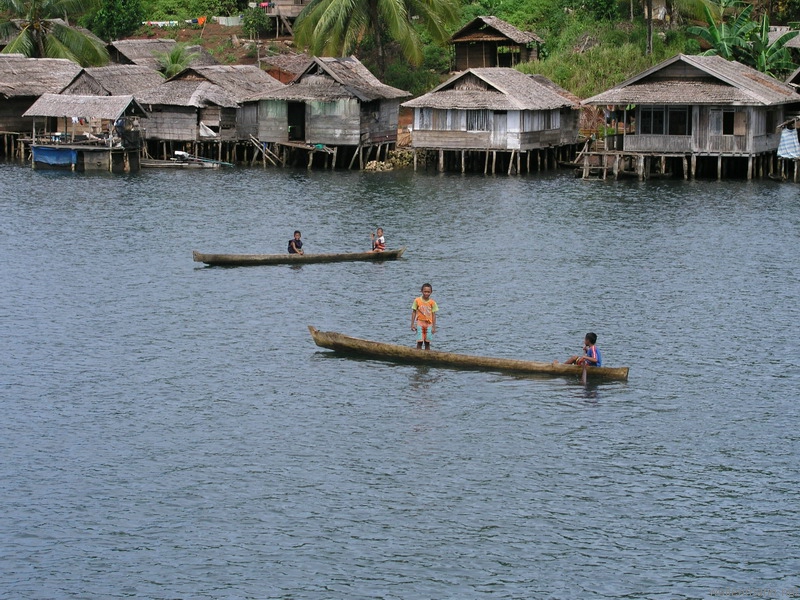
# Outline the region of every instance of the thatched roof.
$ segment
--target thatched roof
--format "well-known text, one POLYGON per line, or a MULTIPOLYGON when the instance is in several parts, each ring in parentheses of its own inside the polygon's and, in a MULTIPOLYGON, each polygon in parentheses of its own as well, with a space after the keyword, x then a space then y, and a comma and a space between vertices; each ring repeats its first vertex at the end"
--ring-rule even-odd
POLYGON ((21 116, 26 117, 79 117, 108 119, 115 120, 124 115, 145 117, 146 113, 142 107, 132 96, 89 96, 44 94, 21 116))
POLYGON ((251 65, 215 65, 217 66, 189 67, 169 80, 171 81, 188 80, 207 81, 220 87, 237 102, 241 101, 256 94, 266 93, 283 88, 284 84, 280 82, 258 67, 251 65))
POLYGON ((285 53, 267 57, 260 59, 263 65, 276 68, 288 73, 293 73, 297 75, 303 72, 309 65, 313 61, 312 57, 306 54, 289 54, 285 53))
POLYGON ((81 71, 80 65, 65 59, 29 58, 14 54, 0 55, 0 95, 5 98, 39 96, 45 93, 58 93, 81 71))
POLYGON ((496 67, 470 69, 456 75, 430 92, 420 97, 402 104, 402 106, 412 108, 424 108, 470 110, 550 110, 566 107, 577 109, 580 103, 578 98, 541 75, 527 75, 513 68, 496 67))
MULTIPOLYGON (((177 44, 176 40, 164 38, 162 39, 138 39, 120 40, 109 43, 108 47, 112 60, 121 64, 135 64, 148 67, 155 70, 159 69, 158 55, 168 54, 177 44)), ((206 66, 219 64, 207 50, 198 45, 187 46, 187 52, 200 54, 191 62, 191 66, 206 66)))
MULTIPOLYGON (((775 26, 771 26, 768 35, 769 44, 772 44, 779 38, 786 33, 798 30, 789 27, 775 26)), ((788 41, 784 46, 788 48, 800 48, 800 35, 797 35, 788 41)))
POLYGON ((201 108, 213 105, 223 107, 234 108, 238 106, 236 99, 220 87, 206 80, 170 80, 155 88, 137 93, 136 97, 141 104, 147 107, 154 105, 177 106, 201 108))
POLYGON ((661 104, 666 105, 757 105, 768 106, 795 102, 799 99, 792 87, 756 70, 735 61, 728 61, 718 56, 690 56, 681 54, 665 61, 602 93, 585 100, 582 104, 593 105, 661 104))
POLYGON ((502 42, 509 41, 519 44, 543 43, 543 39, 531 32, 524 32, 503 20, 493 16, 478 16, 451 36, 450 43, 460 43, 482 41, 502 42))
MULTIPOLYGON (((84 68, 64 89, 62 93, 68 94, 77 87, 81 90, 91 89, 95 95, 126 95, 149 89, 162 84, 165 80, 160 73, 146 66, 132 65, 121 65, 117 64, 103 67, 84 68)), ((78 90, 76 93, 87 93, 78 90)))
POLYGON ((333 58, 325 57, 314 57, 303 72, 293 82, 281 89, 265 94, 251 96, 249 100, 274 99, 293 101, 330 101, 345 98, 357 98, 360 102, 409 97, 410 93, 381 83, 356 57, 333 58))

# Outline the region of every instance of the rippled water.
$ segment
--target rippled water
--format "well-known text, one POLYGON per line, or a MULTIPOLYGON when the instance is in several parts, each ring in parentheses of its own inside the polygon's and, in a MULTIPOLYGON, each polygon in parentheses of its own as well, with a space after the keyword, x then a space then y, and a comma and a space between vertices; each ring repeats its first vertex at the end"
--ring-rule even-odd
POLYGON ((783 597, 800 595, 797 351, 799 187, 771 182, 586 182, 557 174, 523 178, 242 169, 219 172, 155 172, 113 177, 42 172, 4 163, 0 167, 0 278, 3 292, 0 313, 0 598, 640 598, 783 597), (424 281, 431 281, 440 309, 437 349, 548 361, 579 352, 584 333, 596 330, 606 364, 631 366, 629 382, 582 387, 577 381, 428 368, 338 357, 315 347, 305 326, 411 345, 410 304, 424 281), (191 252, 283 252, 293 229, 301 229, 308 252, 363 251, 377 225, 385 228, 389 247, 409 247, 401 261, 220 269, 192 263, 191 252))

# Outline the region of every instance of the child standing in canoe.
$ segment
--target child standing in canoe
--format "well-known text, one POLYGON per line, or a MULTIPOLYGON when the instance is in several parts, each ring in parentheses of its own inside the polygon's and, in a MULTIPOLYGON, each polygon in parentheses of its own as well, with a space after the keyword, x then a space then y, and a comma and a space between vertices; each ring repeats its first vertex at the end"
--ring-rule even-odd
POLYGON ((596 347, 597 336, 594 332, 590 332, 585 335, 583 351, 584 349, 584 354, 581 356, 571 356, 564 364, 570 364, 602 367, 602 359, 600 350, 596 347))
POLYGON ((411 324, 411 329, 416 332, 417 349, 421 349, 424 346, 426 350, 430 349, 431 338, 436 331, 436 315, 438 308, 436 301, 431 298, 432 291, 432 287, 430 283, 424 283, 421 288, 422 295, 414 300, 412 305, 411 324))

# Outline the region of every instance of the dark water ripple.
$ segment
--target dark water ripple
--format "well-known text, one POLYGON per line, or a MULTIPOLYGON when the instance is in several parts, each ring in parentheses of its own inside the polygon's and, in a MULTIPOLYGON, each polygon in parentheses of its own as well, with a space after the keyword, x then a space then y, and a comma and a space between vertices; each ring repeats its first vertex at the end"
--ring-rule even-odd
POLYGON ((799 595, 797 383, 800 364, 794 340, 800 293, 796 255, 800 217, 796 185, 765 182, 585 182, 562 176, 495 178, 235 169, 220 173, 149 173, 127 177, 89 177, 37 172, 0 164, 0 278, 3 288, 0 316, 0 598, 637 598, 787 597, 799 595), (461 352, 549 360, 575 353, 586 330, 598 331, 606 363, 631 365, 631 381, 583 388, 577 382, 397 365, 336 357, 313 346, 305 325, 409 344, 410 303, 423 281, 431 281, 442 310, 437 347, 461 352), (191 262, 191 251, 282 252, 293 229, 300 228, 311 251, 360 250, 377 224, 385 227, 390 245, 408 245, 408 257, 395 263, 211 270, 191 262))

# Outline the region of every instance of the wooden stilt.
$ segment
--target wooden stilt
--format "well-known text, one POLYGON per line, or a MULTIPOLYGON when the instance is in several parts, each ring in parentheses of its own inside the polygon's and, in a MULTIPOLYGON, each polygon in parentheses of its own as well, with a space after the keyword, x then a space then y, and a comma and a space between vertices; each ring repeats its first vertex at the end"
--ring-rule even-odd
POLYGON ((415 147, 413 150, 413 167, 415 172, 417 171, 418 161, 417 151, 415 147))
POLYGON ((718 155, 717 160, 717 179, 720 180, 722 179, 722 165, 723 167, 722 155, 718 155))

